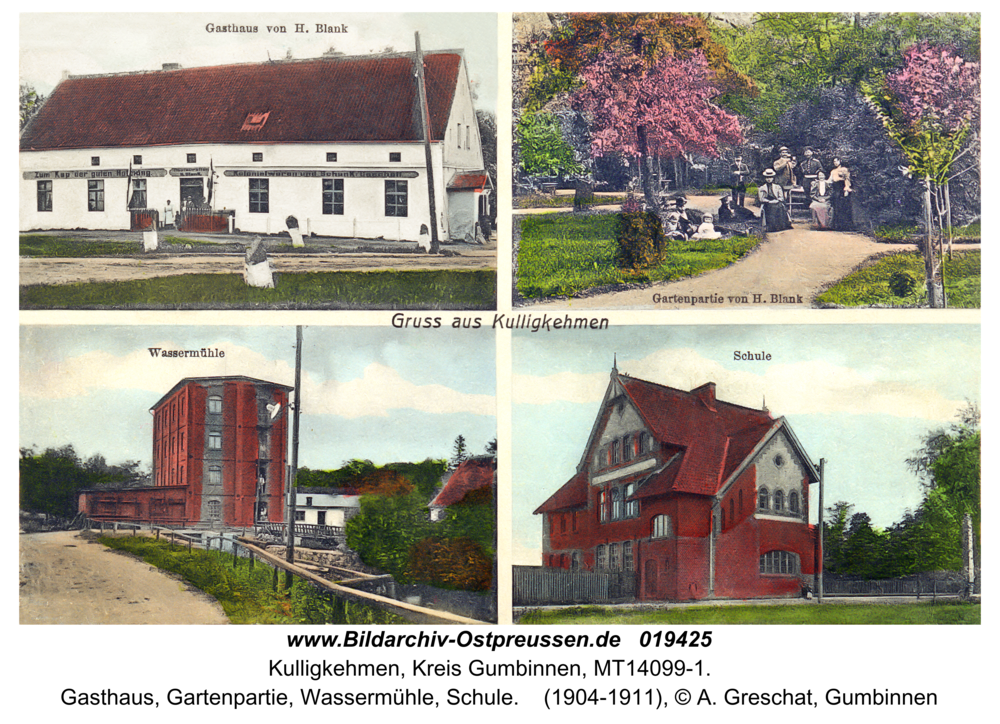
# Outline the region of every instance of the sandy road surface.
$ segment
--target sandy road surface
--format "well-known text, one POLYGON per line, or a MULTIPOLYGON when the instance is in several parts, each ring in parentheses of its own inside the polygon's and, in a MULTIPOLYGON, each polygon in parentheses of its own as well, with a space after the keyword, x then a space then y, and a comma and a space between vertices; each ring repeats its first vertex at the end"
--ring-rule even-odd
POLYGON ((576 309, 623 308, 692 309, 747 307, 808 308, 825 285, 838 281, 860 263, 877 254, 916 250, 916 246, 880 244, 861 234, 812 230, 804 225, 787 231, 769 234, 757 250, 742 260, 728 267, 683 280, 654 284, 645 288, 600 294, 588 297, 543 302, 539 305, 576 309), (714 294, 720 300, 692 303, 692 299, 710 297, 714 294))
MULTIPOLYGON (((244 260, 242 255, 219 255, 203 256, 178 254, 174 256, 124 257, 56 258, 22 257, 19 261, 21 285, 126 281, 192 273, 243 273, 244 260)), ((497 260, 496 242, 487 245, 463 247, 459 255, 445 256, 414 254, 341 253, 300 255, 288 254, 274 254, 270 256, 275 272, 382 271, 389 269, 406 270, 427 270, 448 269, 471 270, 496 268, 497 260)))
POLYGON ((229 623, 218 603, 201 592, 145 563, 112 551, 97 543, 85 540, 75 531, 20 534, 20 577, 19 618, 21 624, 224 624, 229 623))

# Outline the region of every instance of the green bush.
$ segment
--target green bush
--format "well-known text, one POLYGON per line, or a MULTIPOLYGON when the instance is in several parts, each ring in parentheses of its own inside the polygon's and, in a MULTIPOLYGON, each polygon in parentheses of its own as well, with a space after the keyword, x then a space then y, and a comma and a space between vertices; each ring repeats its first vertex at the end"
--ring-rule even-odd
POLYGON ((646 269, 660 265, 666 252, 667 242, 662 230, 662 222, 655 213, 638 211, 622 211, 616 216, 615 233, 617 248, 615 260, 619 267, 631 269, 646 269))

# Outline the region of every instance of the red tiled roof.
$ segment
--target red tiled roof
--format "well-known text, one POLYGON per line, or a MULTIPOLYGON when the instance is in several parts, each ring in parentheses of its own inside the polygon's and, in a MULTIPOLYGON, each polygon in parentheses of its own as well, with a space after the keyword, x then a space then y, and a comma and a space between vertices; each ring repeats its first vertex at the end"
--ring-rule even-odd
MULTIPOLYGON (((58 85, 21 136, 20 150, 37 150, 215 143, 274 143, 350 141, 375 142, 421 141, 412 55, 405 55, 327 58, 69 78, 58 85)), ((442 140, 454 96, 461 63, 460 54, 443 52, 424 55, 426 83, 433 140, 442 140)))
POLYGON ((437 507, 447 507, 459 502, 469 493, 475 490, 493 485, 494 481, 493 466, 493 458, 473 458, 463 461, 454 471, 442 489, 429 505, 437 507))
POLYGON ((767 412, 720 401, 714 398, 714 386, 706 386, 688 392, 620 375, 623 387, 649 425, 654 438, 661 443, 683 449, 682 457, 667 468, 668 475, 659 475, 644 486, 643 497, 668 490, 709 495, 716 493, 721 485, 777 422, 767 412), (678 465, 675 473, 670 469, 678 465))
POLYGON ((533 513, 537 514, 585 507, 588 501, 588 485, 586 472, 582 472, 575 475, 540 506, 533 513))
POLYGON ((482 173, 464 173, 456 176, 448 186, 449 189, 481 189, 487 185, 487 175, 482 173))
MULTIPOLYGON (((662 469, 649 472, 631 499, 649 498, 673 492, 714 495, 720 488, 774 428, 783 424, 766 411, 753 409, 717 400, 713 383, 688 392, 618 374, 618 381, 645 421, 668 461, 662 469)), ((588 501, 588 474, 585 470, 576 474, 534 512, 538 514, 584 507, 588 501)))

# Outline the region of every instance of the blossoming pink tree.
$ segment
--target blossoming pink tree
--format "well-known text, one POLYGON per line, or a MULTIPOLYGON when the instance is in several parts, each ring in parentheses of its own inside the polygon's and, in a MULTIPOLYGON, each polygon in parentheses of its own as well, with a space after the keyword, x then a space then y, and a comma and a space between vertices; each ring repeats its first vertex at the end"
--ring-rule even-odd
MULTIPOLYGON (((951 234, 951 210, 948 183, 956 174, 955 163, 961 156, 975 151, 976 144, 968 142, 978 126, 981 99, 979 63, 967 62, 950 47, 918 43, 905 50, 902 68, 886 77, 884 88, 869 95, 889 134, 900 145, 910 164, 908 173, 923 184, 924 221, 926 232, 924 248, 925 279, 930 307, 945 306, 941 269, 944 233, 951 234), (938 232, 937 245, 934 238, 935 219, 938 232)), ((978 162, 969 168, 978 168, 978 162)))
POLYGON ((694 152, 718 157, 721 144, 735 144, 742 141, 742 132, 737 117, 711 102, 719 94, 712 81, 714 74, 700 49, 681 55, 666 55, 650 65, 640 54, 622 54, 606 49, 580 69, 579 77, 585 85, 571 97, 573 107, 587 117, 591 125, 591 155, 598 156, 613 152, 639 156, 642 188, 648 207, 660 211, 659 201, 652 188, 650 163, 654 157, 675 158, 694 152))

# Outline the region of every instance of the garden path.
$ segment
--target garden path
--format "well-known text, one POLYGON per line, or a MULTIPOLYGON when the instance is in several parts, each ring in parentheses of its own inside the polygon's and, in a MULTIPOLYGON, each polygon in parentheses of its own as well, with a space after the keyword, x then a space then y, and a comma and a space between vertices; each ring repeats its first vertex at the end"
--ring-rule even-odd
POLYGON ((810 308, 813 299, 824 287, 841 279, 860 263, 875 255, 916 250, 915 245, 878 243, 863 234, 829 231, 818 231, 801 224, 790 230, 770 234, 753 253, 728 267, 678 281, 657 283, 640 288, 576 298, 544 301, 540 305, 569 309, 687 309, 764 307, 779 309, 810 308))

